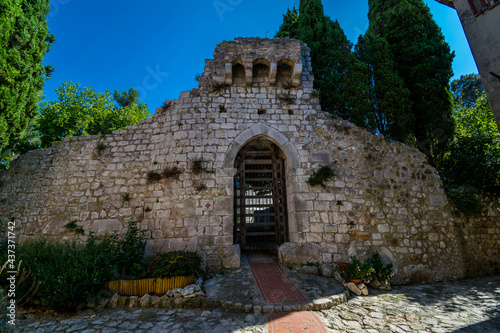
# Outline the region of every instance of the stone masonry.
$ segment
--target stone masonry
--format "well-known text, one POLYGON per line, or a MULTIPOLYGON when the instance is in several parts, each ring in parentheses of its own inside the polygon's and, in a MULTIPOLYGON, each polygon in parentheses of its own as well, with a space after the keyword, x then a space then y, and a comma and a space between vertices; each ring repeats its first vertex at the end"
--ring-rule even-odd
POLYGON ((10 169, 0 173, 0 217, 2 221, 16 220, 20 242, 27 237, 42 236, 64 238, 76 237, 63 226, 73 220, 86 231, 93 231, 100 235, 124 231, 130 219, 138 221, 148 238, 147 253, 184 249, 197 252, 213 271, 239 267, 239 246, 233 243, 233 189, 236 156, 242 147, 256 138, 274 143, 285 156, 288 233, 288 241, 279 250, 280 258, 287 267, 314 261, 322 265, 348 261, 350 255, 366 256, 376 250, 396 267, 395 282, 412 283, 453 279, 469 275, 489 273, 498 268, 500 259, 500 217, 497 200, 489 200, 488 209, 481 218, 467 219, 460 215, 447 198, 438 173, 417 149, 376 136, 341 119, 334 119, 321 109, 313 84, 309 50, 303 42, 290 39, 237 38, 217 45, 213 60, 207 60, 199 88, 181 93, 179 99, 168 101, 151 118, 110 135, 67 138, 47 149, 32 151, 13 162, 10 169), (313 172, 326 164, 332 166, 336 175, 326 188, 309 186, 306 181, 313 172), (182 171, 179 176, 157 181, 148 180, 148 173, 174 167, 182 171), (202 172, 192 172, 195 161, 202 162, 202 172))

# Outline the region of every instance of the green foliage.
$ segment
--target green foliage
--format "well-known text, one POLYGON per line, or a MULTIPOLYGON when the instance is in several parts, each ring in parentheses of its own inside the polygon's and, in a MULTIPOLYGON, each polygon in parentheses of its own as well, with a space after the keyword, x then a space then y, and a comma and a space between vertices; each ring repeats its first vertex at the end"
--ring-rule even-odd
POLYGON ((462 98, 458 99, 453 115, 457 125, 455 135, 450 142, 439 166, 439 170, 450 199, 456 204, 457 208, 467 216, 471 216, 481 213, 483 209, 482 196, 485 191, 498 192, 500 185, 500 135, 492 112, 484 91, 481 96, 474 102, 467 102, 468 108, 463 102, 462 98))
POLYGON ((351 256, 351 262, 347 266, 341 273, 342 277, 347 280, 358 279, 362 280, 364 282, 368 282, 372 279, 372 275, 374 271, 374 269, 368 261, 363 262, 362 264, 356 256, 351 256))
POLYGON ((467 217, 471 217, 480 214, 484 209, 484 205, 482 199, 481 191, 477 188, 469 185, 463 185, 453 186, 453 185, 446 188, 447 193, 450 198, 455 204, 458 209, 467 217))
POLYGON ((53 70, 51 66, 43 66, 43 57, 54 41, 54 36, 49 33, 46 17, 50 10, 49 0, 2 0, 0 4, 0 151, 8 146, 12 138, 17 137, 26 126, 30 120, 36 116, 43 89, 44 82, 51 74, 53 70))
POLYGON ((383 282, 388 282, 392 278, 394 274, 393 269, 393 265, 389 264, 385 265, 382 261, 380 254, 376 250, 372 255, 372 257, 367 259, 367 261, 374 270, 371 275, 372 280, 374 279, 383 282))
POLYGON ((25 128, 21 132, 18 137, 11 137, 9 144, 4 148, 0 150, 0 169, 8 169, 10 163, 13 159, 30 151, 39 148, 41 143, 39 133, 37 129, 38 127, 38 117, 35 117, 30 120, 25 128))
POLYGON ((134 88, 120 94, 115 90, 115 98, 119 108, 113 104, 113 99, 109 91, 98 93, 92 87, 82 88, 79 83, 65 82, 56 91, 58 96, 57 100, 42 103, 40 112, 39 125, 42 147, 48 147, 55 141, 60 141, 66 137, 102 134, 108 134, 115 130, 122 129, 126 126, 136 124, 142 119, 151 117, 146 105, 142 103, 138 104, 138 93, 134 88))
MULTIPOLYGON (((453 135, 454 125, 451 115, 453 105, 452 97, 449 88, 449 81, 452 75, 452 62, 454 55, 445 41, 440 29, 432 18, 429 9, 422 0, 387 1, 379 0, 369 0, 369 15, 370 24, 367 33, 369 42, 378 44, 387 42, 388 56, 379 58, 380 62, 374 69, 374 78, 377 70, 390 71, 392 66, 396 75, 392 75, 383 80, 382 92, 389 92, 391 80, 395 85, 393 93, 387 97, 379 92, 375 91, 377 97, 389 98, 386 109, 399 93, 404 100, 409 96, 411 103, 408 117, 404 116, 404 111, 398 111, 390 108, 389 121, 396 120, 398 127, 401 119, 405 120, 400 125, 411 125, 409 131, 412 138, 412 144, 416 146, 430 158, 435 165, 447 142, 453 135), (403 113, 394 115, 394 111, 403 113)), ((399 128, 394 137, 405 139, 406 135, 404 128, 399 128)), ((368 54, 374 54, 368 47, 368 54)))
POLYGON ((180 251, 174 252, 162 253, 145 260, 144 269, 141 278, 169 278, 175 276, 190 276, 198 272, 200 269, 201 260, 194 252, 180 251))
POLYGON ((388 42, 385 38, 375 34, 369 30, 365 35, 360 37, 356 46, 356 52, 359 58, 368 65, 369 71, 368 92, 372 96, 370 112, 366 114, 367 127, 375 133, 380 133, 389 138, 400 141, 405 141, 412 133, 414 126, 415 117, 411 112, 411 108, 410 91, 405 87, 404 82, 397 72, 397 65, 390 51, 388 42))
POLYGON ((136 221, 130 221, 128 224, 127 230, 124 236, 122 237, 113 236, 112 241, 116 244, 114 253, 121 275, 136 275, 143 259, 146 245, 145 235, 145 231, 140 231, 136 221))
POLYGON ((162 179, 161 174, 157 173, 159 172, 153 171, 149 171, 147 177, 149 183, 153 183, 157 182, 162 179))
POLYGON ((312 174, 307 181, 306 181, 308 185, 312 186, 316 186, 319 185, 324 188, 326 189, 326 184, 324 183, 330 180, 335 176, 335 172, 334 171, 330 166, 322 166, 322 167, 312 173, 312 174))
POLYGON ((67 229, 73 232, 77 235, 84 235, 85 233, 82 227, 77 225, 77 220, 74 220, 63 226, 67 229))
MULTIPOLYGON (((104 282, 116 279, 121 275, 137 273, 133 270, 138 268, 142 262, 145 248, 144 234, 138 230, 137 223, 132 221, 128 226, 126 234, 122 237, 116 235, 100 238, 90 233, 86 242, 81 240, 63 241, 42 238, 38 239, 29 239, 18 245, 16 251, 16 258, 23 263, 29 273, 24 275, 25 282, 16 288, 16 298, 21 299, 33 292, 33 287, 40 281, 36 295, 43 305, 59 311, 73 311, 95 297, 101 290, 104 282)), ((0 280, 0 285, 5 287, 6 275, 1 275, 0 280)))
POLYGON ((341 271, 341 275, 347 280, 355 279, 359 279, 366 283, 370 283, 372 281, 377 280, 380 282, 387 282, 394 276, 392 264, 385 265, 382 261, 382 259, 379 253, 375 251, 371 257, 367 258, 362 262, 355 256, 351 256, 351 261, 343 271, 341 271))
POLYGON ((484 87, 479 75, 477 74, 470 74, 468 75, 463 75, 457 80, 451 81, 451 91, 455 100, 455 104, 460 104, 466 108, 476 105, 476 101, 484 94, 484 87))
POLYGON ((275 36, 276 37, 284 37, 297 38, 299 33, 299 15, 298 10, 294 5, 293 10, 287 9, 287 13, 283 15, 283 22, 275 36))
MULTIPOLYGON (((61 311, 73 310, 99 291, 105 281, 118 277, 118 269, 109 240, 99 240, 91 237, 88 242, 84 244, 79 241, 68 241, 64 242, 45 239, 27 240, 17 246, 17 256, 30 271, 32 281, 41 281, 36 297, 41 301, 44 306, 61 311)), ((21 288, 15 291, 23 297, 27 292, 26 288, 21 288)))

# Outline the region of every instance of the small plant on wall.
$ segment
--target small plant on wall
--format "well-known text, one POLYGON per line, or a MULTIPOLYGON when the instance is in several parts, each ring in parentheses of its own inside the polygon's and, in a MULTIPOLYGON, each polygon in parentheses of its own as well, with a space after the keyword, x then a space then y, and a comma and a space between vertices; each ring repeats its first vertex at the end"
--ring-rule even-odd
POLYGON ((201 158, 197 159, 195 159, 191 162, 193 162, 192 169, 193 174, 200 174, 204 172, 207 173, 215 173, 214 171, 210 170, 208 170, 205 166, 204 168, 205 161, 201 158))
POLYGON ((158 172, 154 171, 150 171, 147 176, 148 183, 154 183, 160 181, 162 177, 158 172))
POLYGON ((314 186, 318 186, 318 185, 326 189, 326 182, 334 178, 335 174, 335 173, 331 166, 322 166, 322 167, 315 171, 313 173, 306 182, 307 182, 307 184, 314 187, 314 186))
POLYGON ((167 167, 163 170, 162 175, 164 178, 169 179, 178 179, 179 177, 182 173, 183 172, 179 167, 175 166, 173 167, 167 167))
POLYGON ((219 93, 231 87, 232 86, 228 83, 224 82, 225 83, 219 83, 217 82, 213 84, 211 92, 214 93, 219 93))
POLYGON ((80 226, 77 225, 77 220, 73 220, 65 225, 64 226, 66 229, 73 232, 77 235, 83 235, 85 234, 84 229, 80 226))

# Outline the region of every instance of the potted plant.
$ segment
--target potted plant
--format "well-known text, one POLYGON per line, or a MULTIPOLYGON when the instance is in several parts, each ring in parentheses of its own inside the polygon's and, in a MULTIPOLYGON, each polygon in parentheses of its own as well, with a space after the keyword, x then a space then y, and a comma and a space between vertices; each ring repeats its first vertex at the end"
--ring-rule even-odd
POLYGON ((350 282, 357 284, 364 282, 369 282, 372 278, 373 273, 374 269, 369 261, 362 263, 359 260, 356 256, 351 256, 351 263, 349 263, 341 273, 344 279, 350 282))

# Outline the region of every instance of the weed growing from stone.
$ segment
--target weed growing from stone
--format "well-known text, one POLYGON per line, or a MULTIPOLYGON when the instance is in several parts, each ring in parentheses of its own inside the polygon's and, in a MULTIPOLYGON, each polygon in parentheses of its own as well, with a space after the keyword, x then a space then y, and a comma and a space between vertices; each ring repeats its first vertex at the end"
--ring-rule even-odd
POLYGON ((179 177, 182 173, 183 171, 179 168, 176 166, 172 167, 167 167, 163 170, 162 175, 164 178, 169 179, 179 179, 179 177))
POLYGON ((85 233, 82 227, 77 225, 77 220, 74 220, 63 226, 70 231, 74 232, 77 235, 84 235, 85 233))
POLYGON ((231 85, 225 82, 224 83, 220 83, 216 82, 212 87, 211 93, 219 93, 231 87, 231 85))
POLYGON ((204 172, 207 173, 214 173, 214 171, 209 170, 205 167, 203 166, 205 162, 202 158, 198 158, 200 159, 195 159, 191 162, 193 162, 192 170, 193 174, 200 174, 204 172))
POLYGON ((128 193, 124 193, 122 196, 122 200, 125 202, 130 202, 132 198, 131 197, 129 193, 127 192, 128 193))
POLYGON ((154 183, 160 181, 162 177, 158 172, 154 171, 149 171, 147 177, 148 183, 154 183))
POLYGON ((334 178, 335 174, 334 170, 329 166, 322 166, 322 167, 315 171, 313 173, 306 182, 307 182, 307 184, 314 187, 315 186, 319 185, 324 188, 326 189, 326 184, 324 183, 334 178))
POLYGON ((103 151, 107 148, 107 145, 102 142, 99 142, 96 147, 99 155, 101 155, 103 151))

